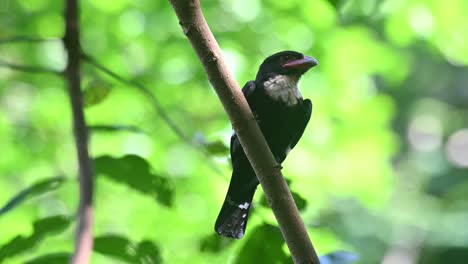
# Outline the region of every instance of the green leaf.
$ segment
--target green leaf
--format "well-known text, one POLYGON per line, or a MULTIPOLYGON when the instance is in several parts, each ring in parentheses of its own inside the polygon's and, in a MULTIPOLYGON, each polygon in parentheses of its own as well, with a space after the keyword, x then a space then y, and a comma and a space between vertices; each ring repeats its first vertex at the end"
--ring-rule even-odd
POLYGON ((305 209, 307 205, 307 201, 300 195, 297 193, 293 191, 292 190, 292 195, 297 207, 298 207, 298 210, 301 211, 305 209))
POLYGON ((336 9, 338 9, 341 4, 342 1, 340 0, 328 0, 329 3, 336 9))
POLYGON ((84 90, 83 93, 83 103, 85 107, 88 107, 96 105, 100 103, 107 98, 111 91, 112 87, 109 83, 102 80, 95 79, 91 81, 90 82, 84 90))
POLYGON ((215 156, 227 156, 229 153, 229 146, 225 144, 225 142, 221 139, 215 139, 210 141, 206 139, 204 135, 199 132, 194 135, 193 141, 198 145, 202 146, 208 155, 215 156))
POLYGON ((29 198, 40 195, 45 193, 56 189, 60 187, 65 180, 61 175, 60 177, 56 177, 44 179, 37 182, 31 186, 21 191, 6 203, 0 210, 0 216, 20 205, 24 201, 29 198))
POLYGON ((129 262, 133 263, 135 259, 131 254, 131 252, 135 253, 136 251, 135 246, 127 239, 123 237, 116 235, 105 235, 107 236, 102 236, 94 239, 94 244, 93 251, 118 259, 122 261, 129 262))
POLYGON ((127 155, 120 158, 113 157, 105 155, 95 159, 95 168, 97 174, 101 174, 117 182, 128 185, 130 187, 144 194, 152 196, 159 202, 167 206, 171 206, 172 204, 174 194, 174 190, 173 186, 167 178, 153 173, 150 164, 144 159, 135 155, 127 155))
POLYGON ((234 263, 239 264, 259 263, 258 261, 259 257, 263 263, 292 263, 292 259, 283 250, 284 240, 278 227, 267 224, 263 224, 252 231, 247 240, 241 249, 234 263))
POLYGON ((205 237, 201 240, 200 247, 200 251, 203 252, 210 252, 214 253, 218 252, 222 250, 228 246, 233 242, 233 240, 218 235, 214 233, 210 235, 205 237))
POLYGON ((159 249, 153 242, 146 240, 144 240, 139 243, 137 247, 137 253, 138 263, 162 263, 162 258, 159 249))
POLYGON ((34 247, 48 235, 50 234, 57 233, 64 231, 70 224, 70 219, 66 216, 61 215, 49 217, 35 221, 33 225, 33 233, 29 237, 25 237, 21 235, 14 238, 9 242, 1 247, 0 248, 0 264, 5 259, 19 254, 24 253, 34 247))
MULTIPOLYGON (((299 211, 301 211, 305 209, 307 205, 307 201, 300 195, 297 193, 293 191, 291 192, 294 200, 299 211)), ((269 207, 269 205, 265 195, 263 195, 260 200, 260 205, 264 206, 265 207, 269 207)))
POLYGON ((130 263, 162 263, 161 255, 159 249, 152 241, 144 240, 137 244, 124 237, 117 235, 106 235, 99 237, 95 238, 94 243, 94 251, 104 255, 130 263))
POLYGON ((229 148, 223 141, 219 140, 215 140, 215 141, 208 142, 204 144, 206 150, 209 155, 216 156, 225 156, 229 154, 229 148))
POLYGON ((69 262, 72 254, 70 253, 64 252, 60 252, 62 253, 53 253, 40 256, 25 262, 25 264, 64 264, 69 262))

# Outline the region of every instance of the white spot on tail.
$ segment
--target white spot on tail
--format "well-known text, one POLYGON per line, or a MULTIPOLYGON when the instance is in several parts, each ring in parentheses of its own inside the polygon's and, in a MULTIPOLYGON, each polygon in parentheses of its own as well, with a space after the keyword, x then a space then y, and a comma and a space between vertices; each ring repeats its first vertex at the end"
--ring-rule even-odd
POLYGON ((250 203, 246 202, 243 204, 238 205, 238 208, 243 209, 248 209, 249 205, 249 204, 250 203))
POLYGON ((248 214, 244 214, 243 213, 242 218, 245 218, 247 215, 248 214))

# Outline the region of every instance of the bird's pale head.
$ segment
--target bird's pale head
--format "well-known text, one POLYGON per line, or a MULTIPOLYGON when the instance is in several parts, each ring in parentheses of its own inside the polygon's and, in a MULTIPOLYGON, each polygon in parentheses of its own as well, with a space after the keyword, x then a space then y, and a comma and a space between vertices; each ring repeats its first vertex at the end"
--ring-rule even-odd
POLYGON ((268 79, 277 75, 283 75, 293 77, 297 80, 303 74, 311 68, 319 64, 316 59, 308 56, 306 56, 301 53, 293 51, 283 51, 272 55, 266 58, 260 66, 259 70, 256 77, 256 80, 259 81, 268 79))

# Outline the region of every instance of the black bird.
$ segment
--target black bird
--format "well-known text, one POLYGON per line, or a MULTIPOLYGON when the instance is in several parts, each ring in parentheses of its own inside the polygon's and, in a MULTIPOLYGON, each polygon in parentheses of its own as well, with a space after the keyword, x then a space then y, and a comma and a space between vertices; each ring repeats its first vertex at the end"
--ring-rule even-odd
MULTIPOLYGON (((282 51, 269 57, 261 64, 255 80, 246 83, 242 91, 276 160, 280 164, 284 161, 289 151, 297 144, 303 133, 312 113, 312 102, 308 99, 303 100, 302 96, 298 89, 297 84, 301 76, 312 67, 319 63, 313 58, 294 51, 282 51)), ((248 216, 254 194, 259 182, 245 154, 236 134, 234 133, 231 138, 230 148, 233 171, 228 191, 224 203, 216 221, 215 230, 218 234, 226 237, 239 239, 243 237, 246 228, 248 216)))

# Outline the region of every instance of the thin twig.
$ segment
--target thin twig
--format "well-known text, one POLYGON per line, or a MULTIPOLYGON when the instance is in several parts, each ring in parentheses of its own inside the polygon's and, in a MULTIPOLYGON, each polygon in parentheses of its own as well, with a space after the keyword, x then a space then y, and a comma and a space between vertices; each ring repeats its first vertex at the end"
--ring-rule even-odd
MULTIPOLYGON (((156 112, 171 129, 172 131, 186 143, 192 147, 198 152, 202 154, 205 158, 209 158, 207 154, 204 150, 203 146, 192 141, 189 136, 185 133, 169 115, 154 94, 147 87, 140 83, 136 81, 125 78, 106 67, 100 63, 94 58, 82 52, 81 56, 84 61, 95 67, 108 75, 122 83, 136 88, 151 100, 153 106, 156 112)), ((209 160, 208 165, 218 174, 224 177, 225 176, 221 169, 215 164, 209 160)))
POLYGON ((199 0, 169 0, 178 18, 183 31, 190 42, 206 72, 207 76, 225 109, 238 136, 248 158, 261 184, 287 244, 295 263, 306 264, 316 264, 320 263, 314 248, 308 235, 307 230, 301 218, 292 196, 279 167, 240 89, 224 59, 220 48, 209 27, 203 15, 199 0))
POLYGON ((43 73, 50 74, 59 75, 63 75, 63 73, 64 72, 51 69, 38 66, 22 65, 15 64, 0 60, 0 67, 2 67, 17 71, 25 72, 30 73, 40 73, 45 74, 43 73))
POLYGON ((169 116, 156 97, 151 91, 140 83, 136 81, 127 79, 121 76, 102 65, 97 60, 86 54, 82 53, 82 58, 87 62, 105 73, 119 81, 128 85, 136 87, 138 89, 152 101, 155 108, 157 112, 160 116, 170 127, 180 138, 187 142, 191 142, 190 138, 185 134, 169 116))
POLYGON ((66 22, 65 35, 63 40, 68 56, 68 61, 65 73, 68 84, 72 110, 73 116, 73 124, 78 160, 80 191, 80 197, 78 214, 79 216, 78 227, 76 233, 75 250, 71 260, 73 264, 85 264, 89 262, 92 251, 93 239, 92 235, 93 215, 93 207, 92 207, 94 188, 94 170, 92 161, 89 156, 88 147, 88 136, 83 109, 82 95, 80 85, 81 78, 80 75, 80 57, 81 51, 80 46, 78 8, 78 0, 66 0, 65 9, 65 24, 66 22))
POLYGON ((42 38, 38 37, 20 36, 16 36, 12 37, 0 39, 0 46, 1 44, 20 43, 36 43, 54 41, 59 41, 62 39, 58 38, 42 38))

